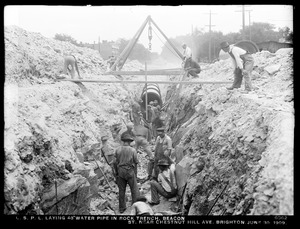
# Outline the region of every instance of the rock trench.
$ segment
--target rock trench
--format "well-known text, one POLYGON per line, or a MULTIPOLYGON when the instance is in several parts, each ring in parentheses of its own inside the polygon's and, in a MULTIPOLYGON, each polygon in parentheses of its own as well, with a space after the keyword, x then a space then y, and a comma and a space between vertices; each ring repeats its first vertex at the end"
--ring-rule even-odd
MULTIPOLYGON (((125 130, 124 122, 129 121, 128 111, 143 89, 135 85, 127 86, 88 84, 76 84, 68 82, 56 82, 52 80, 61 72, 58 62, 62 50, 79 55, 79 66, 87 78, 100 74, 106 69, 106 64, 94 50, 76 47, 66 42, 60 42, 14 27, 5 29, 6 67, 5 98, 5 163, 4 174, 5 214, 105 214, 117 214, 117 193, 110 190, 110 185, 117 190, 110 168, 99 156, 100 138, 104 135, 110 136, 109 145, 112 150, 120 144, 118 134, 125 130), (109 186, 103 174, 110 181, 109 186), (92 158, 98 159, 98 165, 92 158), (112 131, 118 129, 117 133, 112 131)), ((187 180, 187 185, 183 194, 182 213, 188 215, 206 215, 210 211, 210 215, 293 215, 293 132, 294 126, 292 49, 280 49, 274 54, 264 51, 254 55, 256 62, 253 74, 253 84, 257 87, 254 93, 244 94, 241 90, 227 91, 223 85, 208 85, 184 86, 167 118, 168 134, 172 137, 177 169, 181 171, 182 176, 178 179, 181 195, 187 180), (224 188, 224 191, 215 204, 216 199, 224 188)), ((225 60, 202 67, 206 70, 199 75, 200 79, 232 80, 229 70, 231 61, 225 60)), ((146 175, 146 160, 143 154, 139 154, 140 162, 138 176, 142 178, 146 175)), ((142 68, 141 64, 133 61, 124 66, 125 70, 142 68)), ((162 93, 166 95, 165 102, 171 98, 172 86, 162 93)), ((146 184, 139 187, 142 189, 149 190, 146 184)), ((128 206, 130 201, 130 194, 127 189, 128 206)))

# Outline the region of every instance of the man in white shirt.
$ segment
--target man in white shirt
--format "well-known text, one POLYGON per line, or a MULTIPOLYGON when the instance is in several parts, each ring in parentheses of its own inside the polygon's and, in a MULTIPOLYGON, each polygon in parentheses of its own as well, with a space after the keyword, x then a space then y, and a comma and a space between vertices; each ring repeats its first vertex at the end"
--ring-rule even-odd
POLYGON ((228 52, 231 57, 234 69, 234 81, 232 86, 226 89, 231 90, 235 88, 240 88, 242 83, 243 76, 244 76, 245 84, 245 89, 246 91, 250 91, 253 89, 251 81, 251 73, 253 69, 254 64, 254 60, 251 54, 247 51, 239 47, 233 45, 229 45, 229 43, 225 41, 220 44, 221 48, 224 52, 228 52))
POLYGON ((156 205, 160 203, 159 194, 163 196, 168 199, 176 196, 177 192, 177 187, 175 175, 175 164, 173 163, 170 165, 167 159, 160 159, 158 163, 159 168, 160 172, 158 175, 158 177, 157 181, 153 180, 150 181, 151 195, 151 200, 150 205, 156 205))
POLYGON ((192 51, 184 42, 182 45, 183 50, 184 48, 183 55, 184 56, 183 63, 184 67, 182 68, 186 68, 192 58, 192 51))

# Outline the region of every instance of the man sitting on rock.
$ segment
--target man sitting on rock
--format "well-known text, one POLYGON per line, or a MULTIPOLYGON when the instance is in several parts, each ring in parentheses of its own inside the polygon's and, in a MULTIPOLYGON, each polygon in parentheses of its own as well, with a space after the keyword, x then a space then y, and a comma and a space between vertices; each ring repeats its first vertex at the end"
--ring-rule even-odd
POLYGON ((185 70, 188 71, 188 74, 193 76, 194 78, 198 77, 198 75, 201 71, 200 65, 195 61, 192 58, 186 65, 185 70))
POLYGON ((173 162, 170 166, 166 159, 160 159, 157 165, 158 165, 160 172, 157 181, 153 180, 150 181, 151 193, 151 200, 150 205, 156 205, 160 203, 159 194, 163 196, 168 199, 169 199, 176 196, 177 192, 177 187, 175 175, 175 165, 173 162))

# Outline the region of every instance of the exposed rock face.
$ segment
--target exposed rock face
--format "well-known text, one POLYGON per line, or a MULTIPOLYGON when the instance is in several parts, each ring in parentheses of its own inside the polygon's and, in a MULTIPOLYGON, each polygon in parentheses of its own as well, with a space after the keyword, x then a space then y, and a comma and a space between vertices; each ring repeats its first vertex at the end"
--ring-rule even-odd
MULTIPOLYGON (((180 139, 179 146, 187 156, 196 159, 203 158, 205 162, 205 169, 194 177, 189 177, 184 200, 185 213, 191 215, 203 215, 207 214, 214 201, 223 188, 229 184, 210 214, 218 215, 223 214, 238 215, 242 214, 265 215, 293 215, 293 142, 294 118, 292 82, 292 63, 291 50, 287 51, 275 55, 268 59, 264 59, 264 66, 273 66, 274 63, 281 67, 271 73, 264 70, 269 74, 264 76, 264 72, 260 72, 258 78, 253 79, 254 86, 260 86, 254 93, 244 94, 241 89, 228 92, 224 87, 218 87, 214 85, 203 85, 202 90, 187 85, 181 94, 181 100, 187 100, 192 97, 197 97, 201 100, 195 108, 195 114, 179 128, 173 139, 180 139)), ((262 57, 268 53, 264 52, 253 55, 256 61, 256 67, 254 72, 261 71, 262 57)), ((216 63, 209 71, 226 71, 225 67, 230 68, 229 63, 219 69, 214 67, 222 63, 216 63)), ((203 78, 208 78, 206 74, 203 78)))
MULTIPOLYGON (((39 34, 31 33, 16 27, 5 28, 5 137, 4 141, 5 159, 4 178, 5 214, 58 214, 111 214, 115 214, 112 203, 118 203, 116 193, 111 191, 103 175, 105 174, 111 185, 117 190, 111 170, 99 156, 100 138, 104 135, 109 136, 108 144, 113 149, 119 146, 118 136, 112 130, 118 126, 120 134, 126 129, 125 124, 129 119, 128 111, 133 98, 140 95, 144 85, 135 85, 59 82, 53 81, 62 71, 62 58, 64 54, 75 54, 78 60, 79 71, 84 78, 106 77, 113 80, 116 77, 100 75, 106 70, 106 64, 95 50, 77 47, 68 43, 45 38, 39 34), (94 162, 93 157, 99 160, 100 170, 94 162), (56 196, 55 180, 58 184, 56 196)), ((294 131, 293 84, 293 49, 279 49, 276 53, 262 52, 254 54, 255 64, 253 74, 253 84, 256 91, 246 94, 240 89, 227 92, 224 85, 184 85, 178 99, 168 117, 168 135, 172 137, 177 167, 181 166, 180 189, 188 181, 184 198, 184 210, 187 215, 206 215, 215 199, 226 185, 225 191, 212 210, 211 214, 289 215, 293 215, 293 149, 294 131)), ((202 80, 232 80, 232 72, 231 61, 227 59, 208 65, 203 64, 199 79, 188 79, 193 81, 202 80)), ((138 177, 146 177, 147 159, 143 155, 139 154, 138 177)), ((132 61, 124 66, 124 70, 143 69, 142 64, 132 61)), ((161 87, 164 101, 169 100, 174 87, 161 87)), ((144 76, 134 77, 128 75, 127 79, 144 79, 144 76)))
MULTIPOLYGON (((121 123, 122 132, 126 128, 121 119, 128 120, 128 109, 130 101, 129 93, 133 93, 135 85, 126 86, 102 84, 94 84, 84 85, 80 83, 58 82, 54 80, 63 70, 63 56, 67 54, 73 54, 77 57, 79 70, 84 79, 99 76, 106 70, 106 64, 95 50, 77 47, 67 42, 62 42, 44 37, 39 34, 28 32, 19 27, 5 27, 5 96, 4 100, 5 106, 5 142, 4 146, 5 152, 5 182, 4 189, 6 204, 5 213, 9 214, 43 212, 56 214, 56 206, 49 206, 40 208, 41 198, 49 187, 54 187, 54 180, 67 182, 71 178, 72 184, 76 181, 72 178, 76 172, 83 164, 85 158, 91 153, 99 159, 99 144, 101 136, 106 135, 110 137, 109 144, 113 149, 120 144, 113 141, 111 127, 117 123, 121 123)), ((87 213, 89 209, 89 201, 79 197, 87 196, 91 189, 100 186, 107 186, 96 166, 93 166, 99 180, 97 185, 94 180, 85 176, 82 186, 74 186, 72 191, 68 191, 69 195, 59 200, 60 211, 68 214, 87 213), (67 208, 68 199, 73 197, 84 203, 80 208, 67 208)), ((125 64, 124 69, 132 67, 139 68, 140 64, 136 62, 125 64)), ((103 171, 107 174, 110 181, 114 179, 110 173, 109 168, 103 166, 103 171)), ((105 76, 109 79, 115 78, 112 76, 105 76)), ((100 161, 101 167, 105 161, 100 161)))

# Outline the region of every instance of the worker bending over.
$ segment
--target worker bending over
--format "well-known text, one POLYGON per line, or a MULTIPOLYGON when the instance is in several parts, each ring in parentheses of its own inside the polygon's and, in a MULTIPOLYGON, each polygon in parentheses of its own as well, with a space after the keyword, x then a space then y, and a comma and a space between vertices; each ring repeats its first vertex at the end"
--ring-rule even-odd
POLYGON ((148 215, 154 215, 154 213, 152 209, 148 203, 147 198, 143 195, 142 195, 138 197, 136 202, 132 205, 131 215, 141 215, 139 216, 148 215))
POLYGON ((131 191, 132 204, 136 202, 136 200, 139 195, 139 190, 137 184, 137 166, 138 162, 137 153, 134 148, 129 145, 133 140, 133 138, 127 134, 120 139, 123 141, 123 146, 118 147, 115 152, 115 159, 116 157, 115 167, 117 178, 117 183, 119 190, 119 212, 122 213, 126 210, 126 202, 125 197, 126 187, 128 183, 131 191))
POLYGON ((240 88, 242 83, 243 76, 244 76, 245 84, 245 89, 246 91, 250 91, 253 89, 251 81, 251 73, 253 69, 254 64, 254 60, 251 54, 247 51, 239 47, 233 45, 229 45, 229 43, 225 41, 220 44, 221 49, 225 52, 229 53, 230 57, 231 57, 234 69, 234 81, 231 87, 230 87, 226 89, 231 90, 235 88, 240 88))
POLYGON ((74 79, 76 73, 75 72, 76 69, 79 79, 83 79, 82 78, 80 75, 78 68, 77 60, 76 60, 75 56, 71 55, 68 56, 65 56, 64 59, 64 68, 63 72, 66 76, 69 73, 70 74, 72 79, 74 79))

